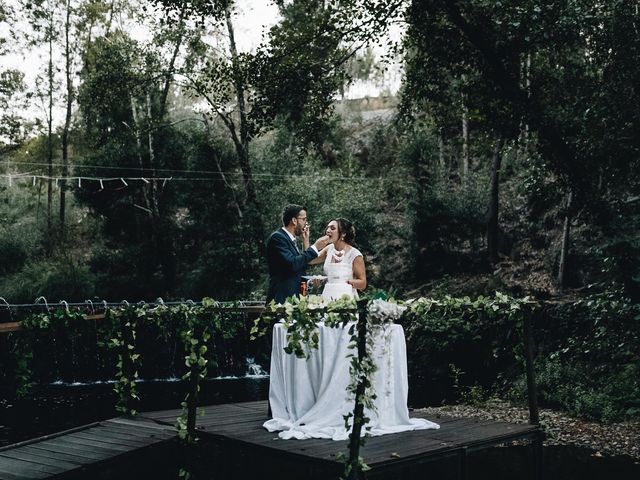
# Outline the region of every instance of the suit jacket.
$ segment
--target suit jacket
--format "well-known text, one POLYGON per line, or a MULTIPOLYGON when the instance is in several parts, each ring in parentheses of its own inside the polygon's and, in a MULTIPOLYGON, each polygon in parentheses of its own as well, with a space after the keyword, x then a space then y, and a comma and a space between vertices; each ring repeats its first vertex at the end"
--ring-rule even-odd
POLYGON ((301 279, 308 262, 318 256, 318 253, 311 247, 300 253, 296 246, 284 230, 279 229, 270 235, 267 241, 266 248, 266 252, 269 275, 269 283, 266 301, 269 302, 273 299, 279 303, 283 303, 287 297, 299 295, 301 279))

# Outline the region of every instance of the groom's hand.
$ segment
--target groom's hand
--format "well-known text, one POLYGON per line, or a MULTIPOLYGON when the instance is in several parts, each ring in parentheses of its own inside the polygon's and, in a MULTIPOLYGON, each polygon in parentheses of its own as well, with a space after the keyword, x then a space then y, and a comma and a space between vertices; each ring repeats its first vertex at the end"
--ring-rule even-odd
POLYGON ((303 245, 305 250, 310 247, 309 246, 310 242, 309 233, 309 224, 306 224, 302 231, 302 235, 303 245))
POLYGON ((318 250, 319 251, 321 250, 330 243, 330 237, 327 235, 321 236, 323 237, 318 238, 314 244, 314 245, 318 250))

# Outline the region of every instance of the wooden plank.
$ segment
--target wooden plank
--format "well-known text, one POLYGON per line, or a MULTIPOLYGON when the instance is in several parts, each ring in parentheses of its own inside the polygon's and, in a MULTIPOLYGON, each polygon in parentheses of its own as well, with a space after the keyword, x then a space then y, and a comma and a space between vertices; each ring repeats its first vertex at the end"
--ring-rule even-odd
POLYGON ((88 452, 100 454, 105 458, 121 454, 130 450, 130 448, 111 445, 107 445, 82 439, 77 439, 66 437, 57 439, 57 443, 62 445, 82 447, 88 452))
MULTIPOLYGON (((93 463, 104 462, 119 456, 131 454, 177 437, 173 423, 182 410, 175 409, 158 412, 148 412, 136 417, 119 417, 78 429, 15 449, 10 447, 0 451, 0 470, 20 478, 43 478, 32 475, 53 475, 36 467, 73 469, 83 467, 89 469, 93 463), (159 424, 161 418, 171 419, 172 425, 159 424), (12 468, 2 464, 8 462, 12 468), (25 476, 28 469, 31 476, 25 476)), ((362 454, 374 471, 382 472, 456 454, 460 448, 479 449, 521 438, 530 438, 540 433, 537 426, 462 418, 430 417, 421 412, 412 412, 413 419, 425 416, 441 425, 439 430, 419 430, 368 438, 362 454)), ((278 456, 312 464, 319 468, 340 468, 342 462, 337 460, 339 453, 347 452, 347 441, 336 441, 321 439, 295 440, 280 440, 277 432, 269 432, 261 426, 266 420, 266 401, 207 406, 204 417, 198 417, 199 433, 201 438, 230 443, 248 451, 256 451, 268 457, 278 456)))
POLYGON ((41 444, 35 444, 29 447, 36 449, 56 454, 60 454, 73 455, 87 460, 87 463, 103 460, 105 457, 105 452, 100 452, 98 453, 89 451, 76 444, 48 443, 44 442, 41 444))
MULTIPOLYGON (((536 428, 526 425, 518 425, 470 419, 448 419, 439 419, 441 424, 447 426, 438 430, 419 430, 403 433, 401 457, 408 457, 436 455, 454 452, 468 441, 480 444, 484 442, 503 441, 530 434, 536 428)), ((277 433, 270 433, 263 429, 261 421, 239 425, 206 425, 203 429, 203 434, 229 438, 238 441, 319 460, 335 460, 337 453, 345 451, 347 443, 322 440, 296 440, 276 441, 277 433)), ((397 434, 369 438, 363 452, 369 465, 390 463, 396 460, 390 455, 399 449, 397 434)))
POLYGON ((3 447, 0 447, 0 452, 7 450, 16 448, 21 446, 28 445, 41 442, 50 439, 65 435, 72 432, 81 431, 99 425, 99 422, 95 422, 93 423, 76 427, 62 431, 27 440, 13 444, 7 445, 3 447))
POLYGON ((23 474, 19 474, 11 471, 7 471, 3 469, 1 463, 0 465, 0 479, 3 480, 32 480, 35 478, 32 476, 23 474))
POLYGON ((266 405, 264 409, 256 409, 248 408, 240 406, 234 406, 231 408, 228 407, 224 408, 204 407, 204 411, 205 415, 218 416, 220 417, 228 415, 239 416, 254 416, 259 415, 268 420, 266 405))
POLYGON ((10 473, 29 476, 34 479, 44 478, 61 473, 65 470, 57 467, 55 467, 34 463, 27 461, 4 457, 0 457, 0 468, 10 473))
POLYGON ((91 463, 91 459, 74 454, 67 453, 61 452, 57 452, 39 448, 30 446, 22 447, 21 446, 20 451, 27 453, 34 456, 46 458, 60 459, 72 463, 79 465, 85 465, 91 463))
POLYGON ((92 432, 90 433, 84 433, 74 434, 73 438, 84 439, 108 445, 117 445, 131 447, 128 449, 133 449, 142 448, 157 442, 152 441, 146 441, 138 439, 120 438, 115 438, 107 433, 109 432, 92 432))
POLYGON ((197 424, 202 427, 207 426, 214 426, 218 429, 223 430, 227 427, 232 426, 240 427, 243 425, 252 425, 259 424, 260 426, 268 419, 260 417, 249 417, 251 418, 230 416, 228 417, 209 417, 203 416, 198 419, 197 424))
POLYGON ((165 438, 149 435, 139 436, 135 435, 131 432, 123 431, 114 426, 114 427, 98 429, 90 432, 81 432, 85 435, 91 435, 92 437, 105 438, 115 442, 120 441, 126 441, 134 444, 143 446, 157 443, 165 440, 165 438))
POLYGON ((154 422, 143 419, 137 420, 131 418, 125 417, 117 417, 100 423, 104 424, 109 423, 114 423, 131 426, 140 429, 147 429, 157 431, 168 431, 168 426, 158 424, 154 422))
POLYGON ((21 322, 2 322, 4 323, 0 323, 0 333, 8 333, 18 331, 21 329, 21 322))
POLYGON ((177 434, 175 429, 165 431, 144 429, 137 429, 127 425, 124 425, 113 422, 104 422, 105 427, 111 432, 129 436, 135 438, 148 438, 161 440, 165 440, 173 437, 177 434))
MULTIPOLYGON (((198 415, 198 423, 207 422, 216 422, 221 419, 228 420, 232 420, 238 422, 247 422, 262 417, 267 421, 266 408, 264 413, 260 414, 249 409, 237 408, 239 409, 222 409, 218 410, 204 409, 204 413, 202 415, 198 415)), ((166 413, 166 414, 150 417, 157 421, 161 421, 172 425, 176 423, 177 418, 181 415, 181 411, 173 413, 166 413)))
POLYGON ((47 465, 65 470, 74 469, 80 464, 60 459, 35 455, 31 453, 23 451, 20 449, 16 449, 16 450, 0 454, 0 457, 11 458, 30 462, 43 465, 47 465))
MULTIPOLYGON (((201 407, 205 410, 205 415, 214 415, 222 417, 229 415, 246 415, 248 410, 263 414, 266 421, 268 418, 266 414, 267 410, 267 400, 260 401, 242 402, 228 404, 223 404, 201 407)), ((165 420, 170 419, 173 421, 182 414, 182 409, 173 409, 171 410, 149 412, 142 412, 138 415, 142 417, 156 420, 160 419, 165 420)))

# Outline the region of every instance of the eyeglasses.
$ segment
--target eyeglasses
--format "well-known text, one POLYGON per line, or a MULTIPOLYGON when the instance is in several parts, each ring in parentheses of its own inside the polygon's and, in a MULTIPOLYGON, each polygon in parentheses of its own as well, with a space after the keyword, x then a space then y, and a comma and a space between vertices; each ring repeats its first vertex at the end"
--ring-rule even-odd
POLYGON ((296 218, 303 221, 307 222, 308 220, 309 219, 305 216, 306 217, 294 217, 296 218))

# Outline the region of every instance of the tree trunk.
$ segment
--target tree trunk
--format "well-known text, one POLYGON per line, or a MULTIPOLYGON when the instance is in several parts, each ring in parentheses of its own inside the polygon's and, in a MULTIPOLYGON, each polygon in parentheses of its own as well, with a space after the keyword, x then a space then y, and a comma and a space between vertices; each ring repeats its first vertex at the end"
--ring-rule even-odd
POLYGON ((489 202, 487 220, 487 236, 488 256, 491 264, 494 265, 498 260, 499 206, 499 179, 502 157, 501 150, 504 142, 502 137, 498 137, 494 149, 491 174, 490 197, 489 202))
POLYGON ((66 178, 69 172, 68 163, 68 152, 69 134, 71 119, 73 96, 73 86, 71 78, 71 57, 69 37, 70 27, 70 17, 71 11, 70 0, 67 0, 66 5, 65 40, 65 66, 67 95, 66 110, 66 114, 62 137, 62 178, 60 186, 60 223, 61 235, 65 236, 66 194, 66 178))
MULTIPOLYGON (((529 124, 525 118, 521 118, 520 123, 520 129, 518 143, 518 147, 516 150, 516 162, 519 162, 521 153, 526 158, 528 157, 529 147, 529 124)), ((521 62, 521 73, 520 88, 524 90, 527 99, 529 100, 531 96, 530 71, 531 63, 531 54, 527 53, 525 58, 521 62)))
MULTIPOLYGON (((146 92, 146 103, 148 123, 147 134, 149 158, 149 169, 150 167, 152 177, 157 177, 157 171, 155 163, 155 153, 153 143, 153 120, 150 94, 148 90, 146 92)), ((159 217, 159 208, 157 194, 157 181, 151 181, 149 185, 149 197, 152 213, 152 219, 156 221, 159 217)))
POLYGON ((105 36, 108 36, 110 32, 114 15, 117 0, 112 0, 110 7, 109 16, 109 17, 106 29, 105 36))
POLYGON ((251 217, 252 231, 259 253, 263 256, 265 247, 264 243, 265 231, 260 214, 260 208, 255 187, 253 180, 249 154, 249 145, 250 141, 248 120, 246 110, 244 85, 235 40, 233 25, 230 13, 230 7, 225 8, 225 16, 229 37, 234 86, 238 108, 240 124, 240 136, 238 139, 233 126, 233 122, 229 121, 225 122, 233 137, 240 166, 242 170, 247 202, 253 204, 256 213, 251 217))
POLYGON ((442 176, 445 176, 446 172, 445 149, 444 137, 441 129, 439 129, 438 136, 438 154, 439 166, 442 176))
POLYGON ((566 280, 566 266, 567 262, 570 238, 570 230, 572 199, 572 192, 569 192, 566 203, 566 210, 565 214, 561 248, 557 282, 560 292, 564 291, 566 280))
POLYGON ((240 133, 239 142, 235 142, 236 149, 240 165, 242 170, 247 200, 257 206, 257 196, 253 181, 248 149, 249 145, 248 124, 247 122, 243 80, 241 74, 232 21, 231 18, 229 8, 225 8, 225 16, 229 38, 233 75, 233 79, 240 121, 240 133))
POLYGON ((51 252, 53 236, 52 211, 53 189, 52 179, 53 175, 53 148, 52 127, 53 93, 54 83, 53 60, 53 11, 49 12, 48 38, 49 50, 48 73, 48 133, 47 148, 48 170, 47 201, 47 231, 48 235, 47 242, 47 252, 51 252))
MULTIPOLYGON (((233 186, 228 180, 222 168, 218 155, 214 152, 213 156, 215 161, 218 172, 224 184, 231 192, 238 216, 241 220, 244 217, 241 204, 238 200, 235 188, 233 186)), ((211 136, 211 128, 208 121, 207 116, 203 114, 203 122, 209 138, 211 136)))
POLYGON ((158 117, 159 121, 162 122, 166 112, 167 99, 170 87, 173 77, 173 72, 175 64, 184 35, 184 17, 186 9, 181 10, 178 28, 178 37, 174 47, 168 69, 165 77, 165 81, 160 100, 160 109, 158 117))
MULTIPOLYGON (((139 118, 133 94, 130 98, 131 103, 132 117, 134 125, 134 133, 136 142, 138 162, 142 173, 142 177, 146 176, 145 172, 146 168, 142 153, 142 142, 140 137, 139 122, 139 118)), ((148 215, 152 215, 151 203, 146 185, 146 184, 141 188, 145 205, 145 209, 148 215)))
MULTIPOLYGON (((462 171, 461 175, 463 184, 467 183, 469 168, 469 131, 468 110, 466 94, 462 92, 462 171)), ((462 74, 462 80, 464 84, 466 76, 462 74)))
MULTIPOLYGON (((175 253, 175 247, 173 233, 173 223, 171 219, 168 215, 161 215, 159 186, 157 180, 153 180, 149 185, 150 192, 149 197, 152 212, 150 230, 151 228, 151 242, 155 248, 156 262, 161 267, 165 289, 162 295, 166 295, 171 289, 175 283, 176 272, 175 253)), ((147 89, 146 96, 146 103, 148 122, 148 138, 149 164, 153 177, 157 177, 157 169, 155 153, 153 142, 154 120, 151 102, 151 96, 147 89)))

